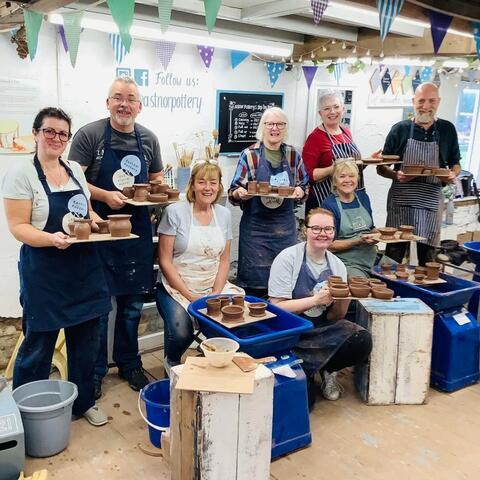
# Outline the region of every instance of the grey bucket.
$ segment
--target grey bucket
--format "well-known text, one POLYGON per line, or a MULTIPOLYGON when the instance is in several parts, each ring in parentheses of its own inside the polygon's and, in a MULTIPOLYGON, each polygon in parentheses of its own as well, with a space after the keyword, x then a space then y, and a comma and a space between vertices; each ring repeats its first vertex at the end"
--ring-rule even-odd
POLYGON ((73 383, 61 380, 40 380, 25 384, 15 389, 12 393, 14 399, 20 411, 25 433, 25 445, 27 455, 34 457, 45 457, 57 454, 67 447, 69 440, 72 409, 73 403, 78 395, 77 386, 73 383))

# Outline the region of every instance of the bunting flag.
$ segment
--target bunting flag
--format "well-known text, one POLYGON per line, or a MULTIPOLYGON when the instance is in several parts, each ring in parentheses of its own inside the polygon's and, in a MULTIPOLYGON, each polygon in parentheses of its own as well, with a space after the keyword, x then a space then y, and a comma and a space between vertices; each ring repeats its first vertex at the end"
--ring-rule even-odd
POLYGON ((283 71, 285 66, 283 63, 271 62, 267 62, 267 70, 268 70, 271 87, 273 87, 276 83, 280 75, 283 71))
POLYGON ((120 36, 123 44, 127 52, 129 52, 131 46, 132 38, 130 34, 130 30, 133 20, 135 0, 106 0, 114 21, 118 27, 120 36))
POLYGON ((335 80, 336 80, 337 85, 339 85, 341 77, 342 77, 344 68, 344 64, 342 63, 338 63, 334 65, 334 69, 333 71, 335 80))
POLYGON ((170 23, 171 17, 171 13, 173 4, 173 0, 158 0, 158 14, 162 33, 166 32, 170 23))
POLYGON ((381 80, 382 89, 384 94, 385 94, 391 85, 392 81, 392 79, 388 68, 386 68, 385 72, 381 80))
POLYGON ((232 69, 234 69, 247 58, 250 54, 249 52, 233 50, 230 53, 231 61, 231 65, 232 69))
POLYGON ((313 14, 314 23, 318 25, 321 21, 324 13, 328 5, 328 0, 311 0, 311 6, 313 14))
POLYGON ((420 78, 422 82, 426 82, 430 81, 431 77, 432 77, 433 71, 432 67, 428 66, 427 66, 423 68, 420 75, 420 78))
POLYGON ((31 60, 35 58, 38 42, 38 37, 43 17, 43 15, 37 12, 30 10, 24 10, 24 15, 26 34, 29 55, 31 60))
POLYGON ((380 34, 382 42, 384 41, 386 37, 389 32, 393 22, 395 18, 400 12, 404 4, 404 0, 377 0, 377 7, 379 14, 380 34))
POLYGON ((175 50, 176 44, 175 42, 165 41, 156 41, 155 44, 155 48, 156 54, 162 66, 164 71, 166 71, 170 62, 172 57, 175 50))
POLYGON ((422 83, 419 71, 417 70, 413 79, 412 80, 412 84, 413 92, 415 92, 418 86, 422 83))
POLYGON ((66 54, 67 52, 68 54, 68 45, 65 37, 65 33, 63 25, 58 25, 58 32, 61 39, 62 44, 66 54))
POLYGON ((375 68, 373 73, 371 77, 370 78, 370 87, 373 95, 378 88, 380 86, 381 82, 380 72, 378 68, 375 68))
POLYGON ((117 65, 120 65, 123 60, 123 59, 127 53, 127 51, 123 44, 121 40, 120 35, 111 33, 108 34, 114 53, 115 59, 117 65))
POLYGON ((391 85, 392 91, 395 96, 396 94, 401 93, 402 87, 402 76, 401 74, 397 69, 392 76, 391 85))
POLYGON ((211 65, 212 59, 213 59, 214 47, 196 45, 201 58, 206 68, 209 69, 211 65))
POLYGON ((406 76, 410 75, 411 67, 406 65, 404 67, 405 75, 408 75, 406 76))
POLYGON ((412 78, 410 74, 406 74, 403 78, 402 83, 402 91, 404 95, 408 94, 412 89, 413 88, 412 83, 412 78))
POLYGON ((81 30, 81 23, 83 16, 83 11, 81 10, 75 12, 62 14, 63 20, 65 37, 67 42, 71 64, 75 69, 81 30))
POLYGON ((214 28, 217 17, 221 4, 221 0, 204 0, 205 15, 205 19, 208 32, 211 33, 214 28))
POLYGON ((431 81, 438 87, 440 87, 441 81, 439 71, 437 70, 433 80, 431 81))
POLYGON ((302 67, 307 86, 309 90, 310 88, 311 84, 316 74, 318 67, 316 66, 304 66, 302 67))
POLYGON ((477 57, 480 58, 480 22, 472 22, 473 32, 472 32, 476 43, 477 57))
POLYGON ((433 40, 434 53, 437 54, 453 18, 453 17, 445 14, 434 11, 427 10, 428 15, 430 20, 431 28, 432 42, 433 40))

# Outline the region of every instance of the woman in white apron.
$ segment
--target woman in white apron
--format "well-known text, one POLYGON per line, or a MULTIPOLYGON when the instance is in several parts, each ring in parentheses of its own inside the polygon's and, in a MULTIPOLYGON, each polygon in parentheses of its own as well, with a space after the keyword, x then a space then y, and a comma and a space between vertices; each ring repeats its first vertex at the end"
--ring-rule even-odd
POLYGON ((216 162, 202 162, 194 164, 186 193, 188 201, 172 204, 166 209, 159 226, 159 263, 161 271, 161 277, 157 286, 156 300, 158 309, 164 321, 165 339, 165 366, 168 373, 170 366, 179 364, 182 356, 193 340, 193 327, 192 320, 186 310, 191 302, 205 295, 225 293, 243 293, 243 290, 233 285, 227 281, 230 264, 230 246, 232 237, 230 211, 217 203, 223 192, 221 180, 221 170, 216 162))

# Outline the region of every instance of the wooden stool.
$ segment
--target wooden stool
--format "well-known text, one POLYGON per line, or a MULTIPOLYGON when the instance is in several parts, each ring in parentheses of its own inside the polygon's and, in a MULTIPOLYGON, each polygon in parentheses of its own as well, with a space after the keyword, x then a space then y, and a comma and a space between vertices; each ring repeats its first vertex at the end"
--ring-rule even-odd
MULTIPOLYGON (((52 359, 52 363, 58 370, 62 380, 68 380, 67 353, 66 351, 64 329, 61 329, 58 336, 55 347, 52 359)), ((24 339, 23 333, 21 333, 5 371, 5 378, 9 380, 13 378, 13 370, 18 351, 24 339)))

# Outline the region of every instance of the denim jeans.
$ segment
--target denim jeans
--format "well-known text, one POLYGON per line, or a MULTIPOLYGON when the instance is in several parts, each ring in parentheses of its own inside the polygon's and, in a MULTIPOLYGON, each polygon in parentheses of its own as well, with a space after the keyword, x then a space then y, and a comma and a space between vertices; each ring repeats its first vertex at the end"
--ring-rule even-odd
POLYGON ((164 322, 164 344, 165 356, 171 365, 176 365, 180 363, 182 354, 186 351, 192 342, 194 337, 193 325, 190 316, 183 307, 170 296, 162 284, 157 284, 156 295, 156 302, 158 310, 164 322))
MULTIPOLYGON (((98 349, 99 317, 64 329, 66 342, 68 365, 68 380, 76 384, 78 389, 78 396, 73 405, 73 415, 81 415, 95 404, 94 393, 94 375, 95 353, 98 349)), ((32 381, 48 379, 50 374, 52 358, 59 331, 33 332, 29 330, 24 322, 23 326, 25 338, 20 347, 15 362, 13 377, 13 389, 32 381)))
MULTIPOLYGON (((123 373, 142 367, 142 362, 138 350, 138 327, 145 296, 141 294, 129 295, 116 296, 116 313, 113 348, 113 359, 119 370, 123 373)), ((99 342, 98 354, 95 365, 95 382, 100 383, 108 372, 108 315, 100 316, 99 342)))

